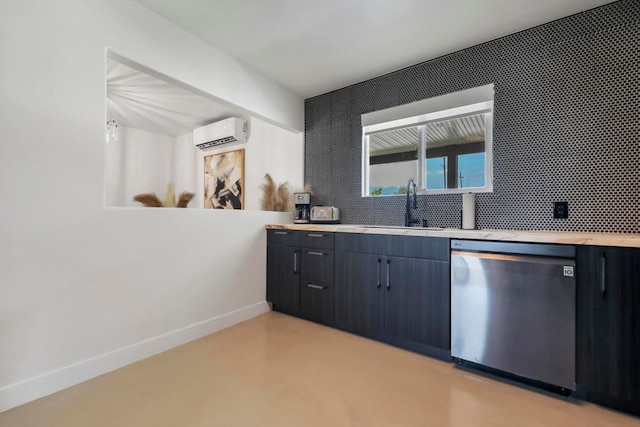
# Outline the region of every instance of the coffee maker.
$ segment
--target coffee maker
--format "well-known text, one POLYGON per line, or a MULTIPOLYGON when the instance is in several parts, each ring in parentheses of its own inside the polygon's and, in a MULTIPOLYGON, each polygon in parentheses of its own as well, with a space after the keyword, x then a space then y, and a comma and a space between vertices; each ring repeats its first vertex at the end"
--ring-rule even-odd
POLYGON ((297 224, 304 224, 310 222, 310 193, 306 192, 300 193, 294 193, 295 213, 294 220, 293 222, 297 224))

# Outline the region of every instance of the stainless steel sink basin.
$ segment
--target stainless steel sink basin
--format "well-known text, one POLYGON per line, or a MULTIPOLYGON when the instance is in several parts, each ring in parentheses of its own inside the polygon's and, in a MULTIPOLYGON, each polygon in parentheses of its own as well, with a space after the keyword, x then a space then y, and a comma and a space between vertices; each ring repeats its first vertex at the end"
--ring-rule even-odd
POLYGON ((441 231, 445 230, 445 228, 437 227, 414 227, 396 226, 374 225, 369 225, 365 227, 367 228, 388 229, 403 229, 418 230, 437 231, 441 231))

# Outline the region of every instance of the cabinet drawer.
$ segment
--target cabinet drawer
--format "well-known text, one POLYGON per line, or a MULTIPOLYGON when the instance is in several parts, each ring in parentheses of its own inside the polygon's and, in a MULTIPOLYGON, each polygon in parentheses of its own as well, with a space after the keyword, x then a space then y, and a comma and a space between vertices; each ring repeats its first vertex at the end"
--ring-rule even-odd
POLYGON ((325 249, 334 249, 334 233, 311 231, 307 232, 300 232, 301 236, 301 244, 303 247, 325 249))
POLYGON ((334 324, 334 290, 333 285, 315 281, 310 281, 306 280, 301 283, 300 296, 300 313, 304 318, 326 324, 334 324))
POLYGON ((339 251, 343 251, 361 253, 383 254, 384 253, 379 243, 381 235, 370 233, 363 234, 351 233, 338 233, 335 239, 335 249, 339 251))
POLYGON ((267 244, 276 244, 290 246, 300 246, 300 232, 296 230, 278 230, 268 229, 267 232, 267 244))
POLYGON ((439 261, 449 261, 450 243, 450 239, 442 237, 412 236, 391 235, 379 234, 364 234, 338 233, 335 244, 336 249, 340 251, 379 254, 404 257, 428 259, 439 261))
POLYGON ((450 239, 442 237, 410 236, 385 235, 380 238, 380 246, 384 253, 390 256, 408 257, 426 259, 440 261, 450 261, 450 239))
POLYGON ((332 250, 309 248, 302 249, 302 259, 301 270, 303 278, 326 283, 333 283, 334 271, 334 253, 332 250))

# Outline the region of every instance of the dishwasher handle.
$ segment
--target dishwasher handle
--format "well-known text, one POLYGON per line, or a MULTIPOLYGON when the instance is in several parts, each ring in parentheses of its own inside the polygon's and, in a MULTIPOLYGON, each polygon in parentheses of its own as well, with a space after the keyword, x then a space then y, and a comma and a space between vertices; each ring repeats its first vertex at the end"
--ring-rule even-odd
POLYGON ((491 253, 521 255, 540 256, 562 258, 575 258, 576 252, 574 245, 549 244, 506 242, 460 240, 454 239, 451 242, 451 250, 456 251, 466 251, 480 253, 491 253))

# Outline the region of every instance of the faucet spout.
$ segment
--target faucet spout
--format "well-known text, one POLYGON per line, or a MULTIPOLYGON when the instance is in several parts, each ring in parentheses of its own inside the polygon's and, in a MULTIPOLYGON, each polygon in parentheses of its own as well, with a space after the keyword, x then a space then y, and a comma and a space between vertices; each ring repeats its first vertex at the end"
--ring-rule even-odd
POLYGON ((417 219, 413 219, 411 213, 411 209, 417 209, 417 196, 416 189, 417 185, 414 179, 410 178, 407 183, 406 203, 405 220, 405 227, 410 227, 415 224, 419 224, 421 222, 417 219), (413 201, 411 198, 411 187, 413 187, 413 201))

